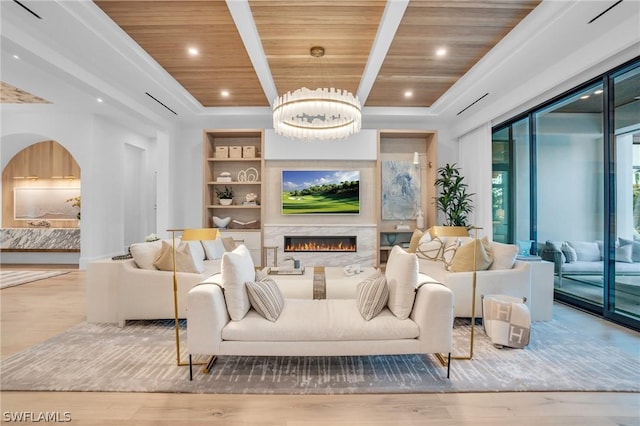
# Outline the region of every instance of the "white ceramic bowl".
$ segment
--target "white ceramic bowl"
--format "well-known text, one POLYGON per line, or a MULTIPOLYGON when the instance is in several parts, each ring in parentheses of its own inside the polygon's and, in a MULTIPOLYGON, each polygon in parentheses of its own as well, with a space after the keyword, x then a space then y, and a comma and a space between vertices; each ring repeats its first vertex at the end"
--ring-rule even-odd
POLYGON ((216 217, 218 216, 213 216, 213 222, 216 228, 226 228, 229 224, 231 221, 231 217, 222 218, 216 217))

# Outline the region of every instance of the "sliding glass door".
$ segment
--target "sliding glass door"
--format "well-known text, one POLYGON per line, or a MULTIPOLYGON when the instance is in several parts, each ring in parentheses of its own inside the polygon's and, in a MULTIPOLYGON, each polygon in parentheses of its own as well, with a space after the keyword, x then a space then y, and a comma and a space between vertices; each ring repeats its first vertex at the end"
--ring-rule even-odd
POLYGON ((626 70, 612 77, 611 81, 613 104, 613 138, 615 173, 615 227, 618 238, 614 254, 614 261, 610 261, 612 279, 605 306, 606 315, 629 315, 640 318, 640 149, 640 65, 630 70, 626 70))
POLYGON ((640 330, 640 61, 637 59, 494 128, 493 133, 493 240, 511 243, 529 239, 535 242, 533 249, 546 261, 554 262, 554 278, 555 298, 640 330))

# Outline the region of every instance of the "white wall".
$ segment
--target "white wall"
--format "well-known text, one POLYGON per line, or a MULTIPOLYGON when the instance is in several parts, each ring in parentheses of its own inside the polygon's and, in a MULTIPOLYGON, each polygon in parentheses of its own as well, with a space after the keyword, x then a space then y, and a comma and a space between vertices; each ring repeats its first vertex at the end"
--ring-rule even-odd
MULTIPOLYGON (((152 140, 95 115, 68 114, 56 112, 55 106, 41 108, 36 108, 40 112, 28 113, 2 110, 1 146, 0 151, 3 169, 16 153, 33 143, 44 140, 55 140, 66 148, 74 157, 81 167, 82 222, 80 266, 83 269, 88 261, 116 254, 122 254, 125 249, 125 226, 124 201, 130 185, 124 180, 125 143, 143 150, 147 169, 140 174, 144 177, 144 193, 155 190, 149 187, 152 183, 157 156, 156 147, 152 140)), ((145 211, 139 213, 148 219, 153 210, 153 206, 149 206, 147 201, 145 211)))

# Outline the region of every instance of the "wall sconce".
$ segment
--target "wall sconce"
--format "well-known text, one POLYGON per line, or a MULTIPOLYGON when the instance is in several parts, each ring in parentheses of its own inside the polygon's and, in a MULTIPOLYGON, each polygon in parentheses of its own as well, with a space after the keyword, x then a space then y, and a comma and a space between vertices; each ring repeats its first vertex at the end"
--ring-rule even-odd
POLYGON ((413 157, 413 165, 418 165, 420 164, 419 159, 419 154, 418 152, 414 152, 413 157))

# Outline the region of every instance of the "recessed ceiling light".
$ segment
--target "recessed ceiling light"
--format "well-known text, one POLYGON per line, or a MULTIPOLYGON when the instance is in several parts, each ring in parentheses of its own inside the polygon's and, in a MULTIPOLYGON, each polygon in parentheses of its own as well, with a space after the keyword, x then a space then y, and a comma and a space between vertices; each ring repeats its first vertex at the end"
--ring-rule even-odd
POLYGON ((227 90, 222 90, 220 93, 222 97, 228 97, 230 96, 230 92, 227 90))
POLYGON ((413 96, 413 92, 409 90, 408 90, 404 92, 404 97, 407 98, 411 98, 413 96))
POLYGON ((20 58, 20 56, 16 54, 13 54, 13 58, 17 60, 21 59, 20 58))
POLYGON ((603 90, 601 89, 599 89, 595 91, 594 94, 598 95, 603 93, 603 90))
POLYGON ((441 57, 446 55, 447 51, 446 48, 438 48, 436 51, 436 56, 437 56, 441 57))
POLYGON ((98 103, 103 103, 103 99, 102 98, 98 98, 96 99, 98 103))
POLYGON ((197 56, 199 54, 199 50, 197 48, 193 47, 189 47, 188 50, 188 54, 191 56, 197 56))

